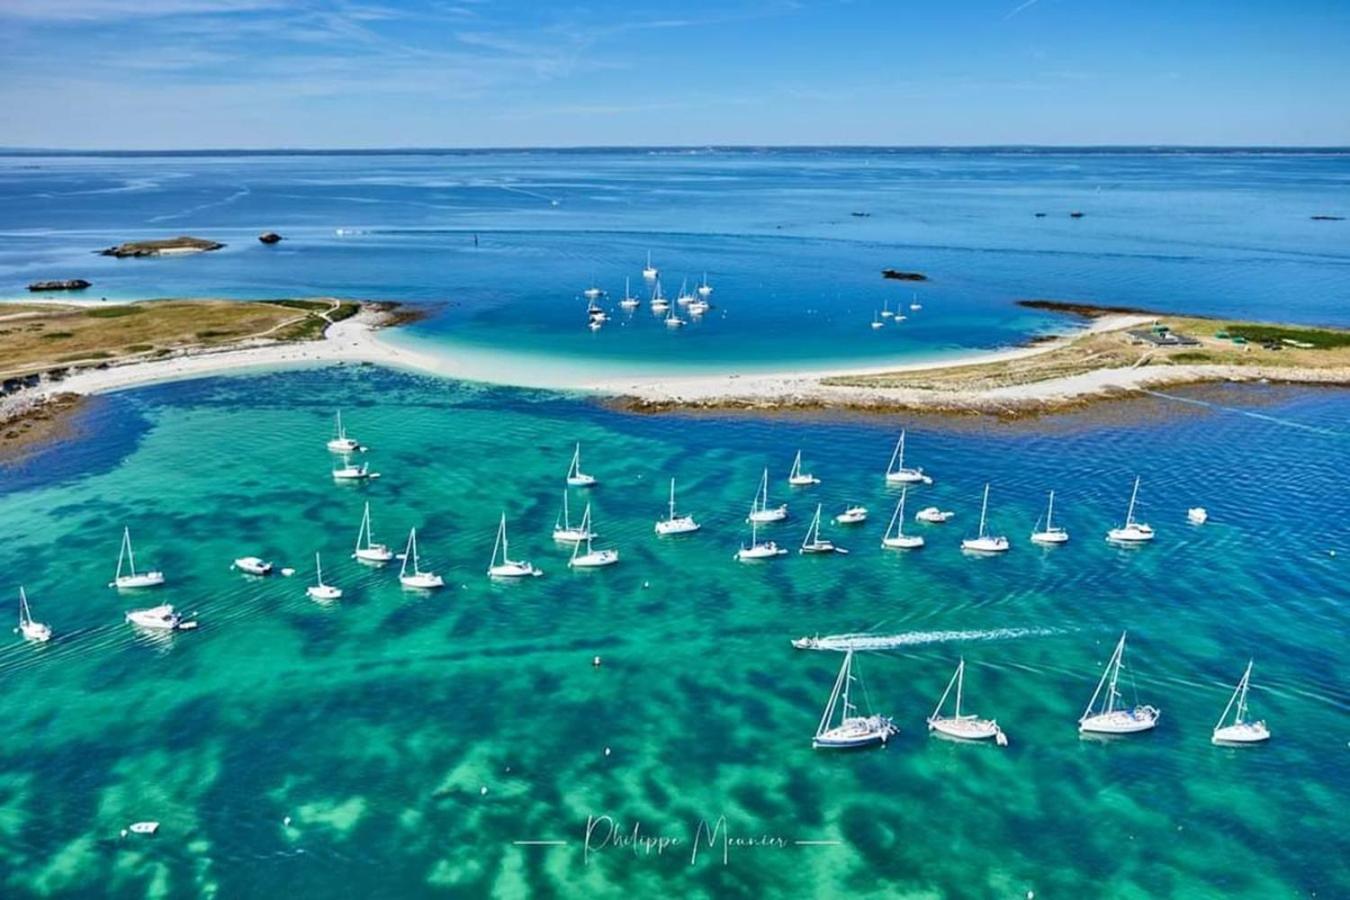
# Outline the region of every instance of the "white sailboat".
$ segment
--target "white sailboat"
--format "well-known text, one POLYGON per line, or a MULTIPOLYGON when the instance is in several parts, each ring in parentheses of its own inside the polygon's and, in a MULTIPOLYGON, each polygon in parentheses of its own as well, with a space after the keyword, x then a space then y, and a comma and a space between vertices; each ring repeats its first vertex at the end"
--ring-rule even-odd
POLYGON ((444 578, 434 572, 421 570, 416 537, 416 531, 415 527, 410 530, 408 541, 403 555, 399 578, 400 584, 406 588, 427 590, 440 588, 444 586, 444 578), (409 571, 409 562, 411 562, 411 571, 409 571))
POLYGON ((813 554, 836 553, 847 555, 847 550, 820 536, 821 505, 819 503, 799 551, 800 554, 813 554))
POLYGON ((965 665, 962 658, 932 714, 927 719, 929 730, 958 739, 976 741, 994 739, 999 746, 1007 746, 1007 738, 995 720, 979 718, 976 714, 963 714, 961 710, 965 665), (942 716, 942 708, 955 687, 954 707, 952 716, 942 716))
POLYGON ((1247 699, 1253 662, 1250 660, 1242 677, 1216 725, 1212 735, 1212 743, 1218 745, 1248 745, 1263 742, 1270 739, 1270 732, 1264 720, 1252 721, 1247 720, 1247 699), (1234 714, 1231 724, 1225 725, 1228 720, 1230 711, 1234 714))
POLYGON ((561 514, 555 522, 553 537, 555 541, 573 543, 589 540, 597 536, 589 527, 589 523, 583 523, 575 527, 571 525, 570 520, 568 493, 564 488, 561 514))
POLYGON ((124 533, 114 580, 108 586, 123 589, 149 588, 164 585, 165 579, 163 572, 156 570, 137 572, 134 554, 128 528, 124 526, 124 533))
POLYGON ((792 486, 799 487, 817 485, 821 483, 819 478, 809 473, 802 472, 802 453, 798 449, 788 477, 788 483, 792 486))
POLYGON ((677 306, 686 306, 695 300, 695 295, 690 293, 687 288, 687 278, 682 280, 681 287, 676 299, 677 306))
POLYGON ((595 283, 593 278, 591 285, 583 291, 583 296, 590 301, 598 298, 604 293, 595 283))
POLYGON ((665 325, 669 328, 677 328, 685 325, 686 321, 677 314, 675 307, 670 307, 667 315, 664 320, 665 325))
POLYGON ((1125 734, 1146 731, 1156 726, 1161 711, 1151 705, 1138 705, 1128 709, 1122 702, 1122 698, 1117 689, 1123 658, 1126 636, 1123 632, 1088 704, 1079 721, 1079 733, 1125 734))
POLYGON ((591 514, 590 505, 586 504, 580 529, 586 532, 588 536, 584 541, 586 549, 584 553, 579 552, 583 542, 575 543, 572 556, 568 563, 569 568, 596 568, 605 567, 617 563, 619 559, 618 550, 612 549, 593 550, 590 528, 591 514))
POLYGON ((588 304, 587 310, 588 318, 591 323, 601 323, 608 321, 609 317, 602 307, 601 307, 592 300, 588 304))
POLYGON ((491 577, 500 578, 539 577, 544 573, 535 567, 528 561, 510 559, 505 516, 503 511, 500 521, 491 561, 487 573, 491 577))
POLYGON ((903 429, 901 435, 894 450, 884 478, 888 484, 931 483, 931 478, 925 475, 921 468, 905 468, 904 463, 906 433, 903 429))
POLYGON ((922 309, 922 305, 917 299, 917 293, 913 293, 912 301, 909 307, 912 311, 917 311, 922 309))
POLYGON ((668 310, 670 306, 669 300, 664 297, 659 280, 654 283, 649 305, 653 313, 662 313, 668 310))
POLYGON ((654 528, 656 535, 671 535, 686 534, 699 530, 700 526, 691 515, 677 515, 675 501, 675 480, 672 476, 670 483, 668 510, 668 518, 656 522, 654 528))
POLYGON ((33 620, 24 588, 20 585, 19 592, 19 616, 18 631, 25 640, 42 643, 49 641, 52 636, 52 631, 49 625, 33 620))
POLYGON ((567 485, 575 487, 593 487, 599 482, 595 477, 580 471, 580 446, 577 442, 566 479, 567 485))
POLYGON ((1140 481, 1140 477, 1136 476, 1127 512, 1125 524, 1119 527, 1110 529, 1107 534, 1107 541, 1123 543, 1139 543, 1154 540, 1155 533, 1151 526, 1145 523, 1135 522, 1134 513, 1140 481))
POLYGON ((706 298, 712 294, 714 289, 709 283, 706 271, 703 274, 703 280, 696 290, 699 297, 706 298))
POLYGON ((690 302, 686 308, 688 312, 692 317, 697 318, 705 314, 711 307, 710 303, 700 297, 690 302))
POLYGON ((999 553, 1008 551, 1010 547, 1007 537, 1000 535, 989 535, 986 530, 986 523, 987 503, 989 492, 989 484, 985 484, 977 537, 962 539, 961 546, 963 550, 984 553, 999 553))
POLYGON ((309 597, 316 600, 327 601, 339 599, 343 593, 342 589, 335 586, 323 583, 320 553, 315 552, 316 584, 307 587, 306 592, 309 597))
POLYGON ((367 500, 364 507, 363 515, 356 540, 352 557, 362 563, 373 565, 384 565, 394 558, 393 552, 387 545, 374 542, 371 522, 370 505, 367 500))
POLYGON ((369 464, 364 462, 359 465, 353 464, 349 456, 344 454, 340 465, 332 470, 332 476, 336 481, 345 482, 360 481, 379 477, 379 473, 374 473, 369 470, 369 464))
POLYGON ((788 554, 787 550, 779 547, 774 541, 759 542, 757 535, 758 524, 752 517, 749 520, 752 527, 752 540, 748 547, 743 544, 738 550, 734 557, 737 561, 746 562, 770 559, 788 554))
POLYGON ((327 449, 333 452, 347 454, 365 450, 358 441, 348 436, 342 421, 341 411, 337 410, 335 416, 335 423, 333 436, 327 443, 327 449))
POLYGON ((659 270, 652 264, 650 251, 647 252, 647 261, 646 265, 642 271, 643 278, 649 280, 655 280, 659 274, 659 270))
POLYGON ((272 573, 274 569, 273 563, 256 556, 245 556, 233 560, 232 567, 252 576, 266 576, 272 573))
POLYGON ((883 308, 880 314, 882 318, 887 319, 894 317, 895 313, 889 309, 889 299, 886 299, 883 304, 883 308))
POLYGON ((916 521, 928 524, 942 524, 950 520, 955 514, 953 511, 943 510, 935 506, 930 506, 922 509, 916 513, 915 517, 916 521))
POLYGON ((175 631, 196 629, 198 623, 194 620, 185 620, 170 603, 154 607, 127 611, 125 615, 125 621, 137 627, 152 631, 175 631))
POLYGON ((839 514, 834 517, 836 523, 845 525, 860 524, 866 521, 869 513, 867 507, 860 505, 849 505, 839 514))
POLYGON ((851 701, 851 684, 855 679, 852 673, 854 650, 845 651, 844 660, 833 687, 830 697, 812 741, 812 748, 835 749, 859 748, 885 743, 899 731, 890 718, 875 714, 864 716, 855 715, 857 708, 851 701), (833 724, 836 711, 840 712, 838 724, 833 724))
POLYGON ((641 301, 636 297, 632 295, 630 288, 630 279, 625 277, 625 285, 624 296, 620 301, 620 307, 627 310, 635 309, 639 306, 641 301))
POLYGON ((870 325, 871 329, 880 329, 884 327, 885 323, 879 318, 877 313, 874 312, 874 318, 870 325))
POLYGON ((782 521, 787 518, 788 511, 786 503, 772 508, 768 504, 768 471, 766 467, 763 473, 760 487, 753 501, 750 513, 747 521, 760 524, 782 521))
POLYGON ((1060 526, 1054 526, 1053 520, 1054 490, 1049 492, 1048 506, 1043 529, 1039 527, 1041 523, 1037 522, 1037 527, 1030 536, 1030 540, 1036 543, 1050 545, 1062 544, 1068 541, 1069 537, 1067 530, 1060 526))
POLYGON ((903 533, 904 510, 907 493, 907 487, 902 489, 902 493, 882 541, 883 548, 894 549, 916 549, 924 546, 925 540, 922 535, 907 535, 903 533))

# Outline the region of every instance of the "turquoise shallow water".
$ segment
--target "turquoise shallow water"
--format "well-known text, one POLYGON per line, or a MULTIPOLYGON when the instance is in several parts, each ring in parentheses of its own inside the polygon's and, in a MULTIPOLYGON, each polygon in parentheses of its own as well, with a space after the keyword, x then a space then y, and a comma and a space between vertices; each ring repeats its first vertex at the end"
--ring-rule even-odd
POLYGON ((46 648, 7 641, 0 650, 0 882, 4 896, 405 896, 444 891, 465 896, 908 896, 1329 897, 1350 894, 1346 821, 1350 661, 1345 652, 1347 405, 1343 392, 1222 388, 1133 408, 1127 419, 1070 417, 1019 427, 910 422, 910 458, 937 478, 910 496, 959 511, 917 554, 883 553, 877 545, 893 495, 880 480, 900 421, 628 416, 556 395, 469 386, 357 367, 165 385, 97 399, 83 418, 79 437, 1 475, 4 596, 21 583, 58 637, 46 648), (859 660, 870 701, 902 727, 889 749, 840 756, 810 749, 839 657, 791 650, 789 637, 872 627, 913 635, 914 644, 859 660), (857 531, 832 530, 849 557, 787 558, 757 568, 732 562, 746 507, 764 465, 793 518, 773 533, 795 545, 815 503, 867 502, 874 519, 857 531), (569 573, 550 536, 571 444, 577 439, 602 485, 591 493, 603 544, 620 548, 622 563, 606 572, 569 573), (1121 628, 1131 630, 1127 692, 1164 710, 1156 733, 1110 743, 1080 740, 1073 725, 1121 628), (131 523, 141 558, 166 570, 171 583, 155 596, 200 615, 201 629, 158 641, 135 635, 120 619, 134 601, 108 590, 121 524, 131 523), (416 523, 425 561, 447 572, 454 587, 426 598, 400 592, 392 573, 361 569, 346 557, 366 498, 381 537, 395 544, 416 523), (968 660, 968 706, 1000 720, 1012 739, 1006 750, 931 739, 922 725, 960 654, 968 660), (1256 657, 1252 711, 1271 722, 1273 742, 1248 751, 1212 748, 1207 737, 1248 657, 1256 657), (333 485, 323 444, 337 403, 383 477, 363 489, 333 485), (482 575, 500 508, 511 516, 513 548, 548 572, 526 584, 493 585, 482 575), (582 843, 588 815, 686 842, 659 855, 609 846, 586 858, 582 843), (1003 559, 966 559, 955 545, 973 526, 984 480, 992 482, 991 519, 1016 545, 1003 559), (1100 538, 1122 514, 1134 473, 1143 474, 1140 514, 1161 532, 1153 546, 1122 552, 1100 538), (671 474, 705 531, 681 541, 659 541, 650 533, 671 474), (1047 552, 1025 542, 1050 487, 1074 542, 1047 552), (697 822, 722 817, 737 838, 768 836, 768 845, 689 853, 697 822), (315 548, 346 597, 324 608, 302 594, 315 548), (293 579, 248 580, 227 566, 245 552, 299 567, 293 579), (798 446, 824 485, 790 494, 784 476, 798 446), (118 839, 127 822, 155 818, 164 824, 154 839, 118 839), (1185 509, 1207 505, 1211 523, 1187 526, 1185 509), (942 639, 951 630, 988 633, 987 639, 942 639))

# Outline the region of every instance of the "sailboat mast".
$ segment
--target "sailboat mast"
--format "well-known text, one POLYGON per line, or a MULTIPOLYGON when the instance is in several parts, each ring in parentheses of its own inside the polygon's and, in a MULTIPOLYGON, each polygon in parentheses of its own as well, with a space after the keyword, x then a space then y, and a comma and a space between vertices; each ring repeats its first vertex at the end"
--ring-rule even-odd
POLYGON ((850 649, 845 652, 845 660, 836 679, 828 702, 818 725, 817 737, 829 728, 842 688, 848 675, 853 651, 850 649))
POLYGON ((1247 706, 1247 700, 1252 663, 1250 660, 1240 684, 1235 724, 1241 724, 1246 720, 1247 706))
POLYGON ((323 583, 320 554, 316 551, 315 556, 317 585, 322 587, 323 583))
POLYGON ((28 605, 24 588, 21 585, 19 589, 20 605, 20 625, 23 626, 28 624, 31 620, 31 614, 28 605))
POLYGON ((845 674, 842 697, 843 703, 843 711, 841 717, 841 723, 848 718, 850 707, 851 706, 849 697, 852 678, 851 671, 851 666, 853 653, 852 648, 846 651, 844 667, 845 674))
POLYGON ((1049 494, 1049 502, 1046 521, 1046 531, 1048 532, 1052 531, 1053 502, 1054 500, 1054 491, 1052 490, 1049 494))
POLYGON ((990 486, 986 483, 983 496, 978 536, 981 538, 985 537, 985 527, 988 495, 990 486))
POLYGON ((957 667, 956 682, 956 692, 954 716, 959 720, 961 713, 961 703, 963 691, 964 671, 964 659, 961 658, 957 667))
POLYGON ((1107 702, 1104 712, 1109 713, 1114 711, 1117 694, 1118 679, 1123 660, 1123 650, 1126 636, 1122 635, 1113 655, 1110 667, 1110 677, 1107 702))
POLYGON ((1126 524, 1126 528, 1134 524, 1133 512, 1134 512, 1138 489, 1141 478, 1137 475, 1132 492, 1131 497, 1127 511, 1126 524))
POLYGON ((670 481, 669 500, 669 519, 674 521, 675 515, 675 479, 672 477, 670 481))

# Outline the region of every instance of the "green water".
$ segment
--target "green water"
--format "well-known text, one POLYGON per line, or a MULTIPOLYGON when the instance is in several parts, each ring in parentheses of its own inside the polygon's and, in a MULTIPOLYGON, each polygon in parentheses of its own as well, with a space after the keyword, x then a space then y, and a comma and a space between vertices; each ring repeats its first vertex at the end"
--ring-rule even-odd
POLYGON ((1346 817, 1350 665, 1346 652, 1345 394, 1254 389, 1202 395, 1233 410, 1166 402, 1123 424, 1066 418, 1023 428, 910 424, 910 458, 937 478, 909 498, 959 511, 917 554, 883 553, 877 546, 895 496, 880 481, 899 422, 631 417, 549 394, 481 388, 357 368, 171 384, 96 400, 75 440, 0 476, 3 593, 25 584, 37 615, 57 632, 44 648, 9 640, 0 651, 0 895, 11 896, 388 896, 1025 897, 1348 896, 1346 817), (888 749, 836 755, 809 747, 840 657, 791 650, 790 637, 871 628, 910 635, 911 645, 858 660, 868 699, 902 728, 888 749), (856 500, 873 509, 859 530, 826 529, 851 555, 736 564, 744 513, 764 465, 793 518, 771 535, 795 548, 817 500, 831 513, 856 500), (1112 741, 1080 740, 1074 725, 1121 628, 1131 629, 1125 695, 1163 708, 1156 733, 1112 741), (622 562, 607 571, 569 572, 550 534, 573 441, 603 485, 591 492, 601 545, 618 547, 622 562), (417 524, 424 564, 446 573, 451 587, 429 596, 400 591, 394 570, 369 570, 348 559, 364 499, 372 503, 377 537, 397 546, 417 524), (967 708, 998 719, 1012 740, 1005 750, 930 738, 923 724, 960 655, 967 659, 967 708), (1256 657, 1251 706, 1276 735, 1268 747, 1215 749, 1208 736, 1248 658, 1256 657), (324 444, 336 404, 384 477, 364 487, 334 485, 324 444), (108 590, 122 523, 131 525, 141 561, 165 569, 170 585, 142 598, 108 590), (520 584, 492 584, 483 576, 500 509, 510 516, 513 550, 547 572, 520 584), (1107 547, 1101 534, 1121 517, 1135 471, 1144 474, 1140 514, 1161 532, 1154 545, 1131 552, 1107 547), (137 634, 121 620, 125 609, 165 601, 199 617, 200 629, 161 640, 137 634), (991 522, 1015 542, 1003 559, 966 559, 955 545, 973 527, 984 480, 992 481, 991 522), (680 506, 705 524, 700 534, 669 541, 653 537, 670 474, 680 479, 680 506), (612 816, 623 833, 682 841, 666 848, 584 848, 587 817, 612 816), (1051 487, 1073 542, 1047 552, 1025 541, 1051 487), (298 567, 294 578, 246 579, 228 565, 248 553, 298 567), (304 597, 315 549, 344 599, 324 607, 304 597), (798 446, 823 485, 790 494, 784 476, 798 446), (691 848, 698 823, 722 818, 738 845, 691 848), (160 820, 157 837, 118 837, 130 821, 160 820), (1209 525, 1187 526, 1186 507, 1208 506, 1209 525), (987 632, 987 639, 941 640, 948 631, 987 632))

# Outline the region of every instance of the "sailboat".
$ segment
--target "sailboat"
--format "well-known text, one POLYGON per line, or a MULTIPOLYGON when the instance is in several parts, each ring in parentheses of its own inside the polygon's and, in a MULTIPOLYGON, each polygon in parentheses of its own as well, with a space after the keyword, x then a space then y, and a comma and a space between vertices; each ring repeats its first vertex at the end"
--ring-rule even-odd
POLYGON ((374 542, 371 523, 370 506, 368 500, 364 507, 363 515, 352 557, 363 563, 375 565, 382 565, 391 561, 394 557, 392 550, 385 544, 374 542))
POLYGON ((986 482, 983 496, 979 526, 977 537, 972 539, 963 539, 961 546, 963 550, 988 553, 998 553, 1008 551, 1010 546, 1006 537, 999 535, 989 535, 986 530, 986 517, 989 486, 986 482))
POLYGON ((676 328, 684 326, 686 322, 684 319, 677 315, 675 307, 670 307, 664 321, 667 328, 676 328))
POLYGON ((1250 660, 1243 675, 1213 731, 1211 742, 1217 745, 1226 745, 1230 744, 1245 745, 1263 742, 1270 738, 1270 732, 1265 721, 1247 721, 1247 699, 1253 662, 1250 660), (1230 711, 1234 713, 1232 723, 1228 725, 1223 724, 1228 720, 1230 711))
POLYGON ((836 523, 845 525, 860 524, 866 521, 868 516, 868 511, 867 507, 860 505, 853 504, 846 507, 844 511, 834 517, 836 523))
POLYGON ((650 307, 654 313, 662 313, 669 309, 670 305, 669 301, 663 296, 659 279, 654 284, 650 301, 650 307))
POLYGON ((712 294, 714 289, 710 284, 708 280, 706 270, 703 274, 703 280, 696 290, 699 297, 706 298, 712 294))
POLYGON ((163 585, 166 577, 161 571, 154 570, 137 573, 134 554, 128 528, 124 526, 124 534, 114 580, 108 586, 123 589, 147 588, 163 585), (125 568, 128 574, 122 574, 125 568))
POLYGON ((587 523, 583 523, 575 527, 571 526, 570 519, 568 497, 568 492, 564 489, 561 515, 555 522, 553 537, 555 541, 577 543, 598 536, 590 530, 587 523))
POLYGON ((852 671, 854 650, 850 649, 845 652, 844 660, 833 687, 830 697, 812 741, 812 748, 837 749, 860 748, 885 743, 899 730, 889 717, 877 715, 860 716, 855 714, 857 707, 850 701, 851 683, 855 680, 852 671), (840 712, 838 724, 833 724, 836 710, 840 712))
POLYGON ((870 325, 871 329, 880 329, 884 327, 885 323, 879 318, 877 313, 874 312, 874 318, 870 325))
POLYGON ((753 502, 749 516, 747 521, 760 524, 782 521, 787 518, 788 511, 786 503, 775 507, 769 507, 767 490, 768 482, 768 469, 765 467, 763 474, 760 487, 753 502))
POLYGON ((594 476, 584 473, 580 469, 580 446, 577 442, 569 468, 566 479, 567 484, 574 487, 593 487, 599 482, 594 476))
POLYGON ((999 746, 1007 746, 1007 738, 995 720, 980 718, 973 714, 963 714, 961 710, 965 665, 962 657, 953 675, 933 712, 927 719, 928 730, 959 739, 977 741, 993 738, 999 746), (950 717, 942 716, 942 710, 954 686, 955 692, 953 713, 950 717))
POLYGON ((403 555, 399 578, 401 585, 406 588, 417 589, 436 589, 444 586, 444 579, 440 575, 433 572, 421 570, 416 537, 416 531, 415 527, 410 530, 408 541, 403 555), (409 564, 410 560, 412 565, 409 572, 409 564))
POLYGON ((327 442, 327 449, 333 452, 347 454, 365 450, 358 441, 348 436, 342 421, 341 411, 337 410, 335 416, 334 436, 327 442))
POLYGON ((646 265, 642 271, 643 278, 649 280, 655 280, 659 274, 659 270, 652 264, 650 251, 647 252, 647 261, 646 265))
POLYGON ((705 314, 711 307, 710 303, 706 300, 702 298, 696 298, 688 304, 686 308, 688 312, 692 317, 697 318, 705 314))
POLYGON ((344 454, 341 465, 332 470, 332 477, 337 481, 358 481, 380 477, 378 473, 372 473, 369 469, 369 464, 364 462, 359 465, 354 465, 348 455, 344 454))
POLYGON ((902 489, 902 493, 882 541, 882 547, 892 549, 916 549, 924 546, 925 540, 922 535, 907 535, 903 533, 904 510, 907 493, 907 487, 902 489))
POLYGON ((752 538, 749 547, 742 544, 734 556, 737 561, 746 562, 764 560, 786 555, 788 550, 779 547, 773 540, 759 542, 757 535, 758 523, 753 517, 753 506, 752 513, 748 520, 752 527, 752 538))
POLYGON ((575 543, 572 556, 568 563, 569 568, 596 568, 608 566, 617 563, 619 559, 618 551, 614 549, 593 550, 592 545, 592 539, 589 526, 591 518, 590 504, 586 505, 583 517, 581 528, 588 535, 584 541, 586 549, 585 553, 579 552, 583 542, 575 543))
POLYGON ((640 304, 640 300, 636 297, 632 295, 630 288, 630 279, 625 277, 625 287, 624 296, 620 301, 620 307, 627 310, 636 309, 640 304))
POLYGON ((596 299, 602 295, 603 292, 595 283, 593 278, 592 283, 590 287, 586 288, 583 292, 583 296, 588 300, 592 300, 596 299))
POLYGON ((320 553, 315 552, 316 583, 306 588, 306 592, 309 597, 316 600, 327 601, 339 599, 343 593, 342 589, 335 586, 323 583, 320 553))
POLYGON ((668 518, 656 522, 654 528, 656 535, 674 535, 690 533, 699 530, 700 526, 691 515, 677 515, 675 501, 675 480, 672 476, 670 483, 668 510, 668 518))
POLYGON ((788 479, 788 483, 793 486, 810 486, 820 484, 820 479, 809 473, 802 473, 802 453, 798 449, 788 479))
POLYGON ((499 578, 538 577, 544 573, 527 561, 510 559, 507 535, 505 513, 502 512, 491 561, 487 573, 490 577, 499 578))
POLYGON ((591 323, 601 323, 608 321, 609 317, 602 307, 596 304, 594 300, 589 300, 587 308, 588 318, 591 323))
POLYGON ((1127 734, 1154 729, 1161 712, 1155 707, 1148 705, 1137 705, 1132 708, 1126 708, 1117 689, 1123 658, 1126 636, 1124 631, 1079 722, 1079 733, 1127 734), (1107 690, 1102 698, 1104 686, 1107 690), (1103 701, 1098 705, 1099 697, 1103 701))
POLYGON ((1044 529, 1041 530, 1039 520, 1036 528, 1030 536, 1030 540, 1036 543, 1051 545, 1066 543, 1069 538, 1068 532, 1062 527, 1053 525, 1053 514, 1054 490, 1050 491, 1044 529))
POLYGON ((688 292, 687 285, 687 278, 682 281, 681 287, 676 299, 677 305, 686 306, 695 300, 695 295, 688 292))
POLYGON ((905 468, 904 463, 906 433, 903 429, 885 474, 885 479, 888 484, 904 484, 922 482, 931 484, 931 478, 925 475, 921 468, 905 468))
POLYGON ((883 308, 880 314, 880 316, 884 319, 892 318, 895 314, 889 307, 889 299, 884 301, 883 308))
POLYGON ((32 617, 24 588, 20 585, 19 592, 19 632, 25 640, 36 642, 45 642, 50 640, 52 636, 51 628, 46 624, 35 621, 32 617))
POLYGON ((1137 543, 1150 541, 1154 539, 1155 533, 1151 526, 1145 523, 1139 523, 1134 520, 1134 513, 1138 490, 1140 483, 1140 476, 1136 477, 1127 512, 1125 524, 1119 527, 1110 529, 1107 534, 1107 541, 1127 543, 1137 543))
POLYGON ((922 305, 917 299, 917 293, 913 293, 912 301, 909 307, 913 311, 917 311, 922 309, 922 305))
POLYGON ((813 554, 836 553, 847 555, 848 551, 835 545, 827 539, 820 538, 821 505, 819 503, 799 551, 800 554, 813 554))

